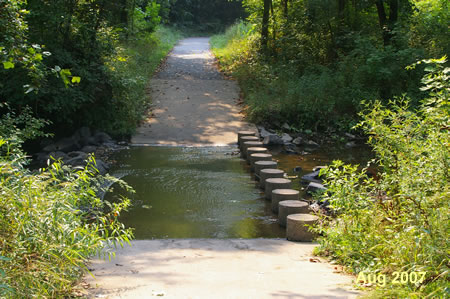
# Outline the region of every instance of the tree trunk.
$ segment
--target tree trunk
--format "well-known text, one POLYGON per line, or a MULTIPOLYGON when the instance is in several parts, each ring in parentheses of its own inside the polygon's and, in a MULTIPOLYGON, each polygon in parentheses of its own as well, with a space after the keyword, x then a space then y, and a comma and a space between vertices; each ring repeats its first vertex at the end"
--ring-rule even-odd
POLYGON ((393 30, 396 23, 398 19, 398 14, 399 4, 398 0, 389 0, 389 18, 387 17, 385 9, 383 0, 377 0, 375 3, 377 10, 379 20, 379 24, 382 31, 383 42, 385 46, 389 45, 393 36, 393 30))
POLYGON ((269 25, 270 9, 272 0, 264 0, 263 11, 262 25, 261 38, 261 46, 262 50, 266 50, 267 49, 269 34, 269 25))

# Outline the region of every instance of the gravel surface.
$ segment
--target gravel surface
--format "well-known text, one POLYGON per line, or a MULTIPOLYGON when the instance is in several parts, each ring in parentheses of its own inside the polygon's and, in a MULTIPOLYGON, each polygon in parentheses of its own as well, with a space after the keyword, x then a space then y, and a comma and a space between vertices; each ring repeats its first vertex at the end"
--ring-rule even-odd
POLYGON ((235 81, 225 79, 223 75, 219 72, 215 64, 215 60, 209 48, 209 38, 189 38, 181 41, 175 47, 150 83, 153 108, 149 116, 138 129, 136 135, 132 137, 131 143, 139 145, 208 146, 232 145, 236 143, 238 130, 256 129, 244 120, 240 108, 237 104, 239 97, 239 87, 235 81))

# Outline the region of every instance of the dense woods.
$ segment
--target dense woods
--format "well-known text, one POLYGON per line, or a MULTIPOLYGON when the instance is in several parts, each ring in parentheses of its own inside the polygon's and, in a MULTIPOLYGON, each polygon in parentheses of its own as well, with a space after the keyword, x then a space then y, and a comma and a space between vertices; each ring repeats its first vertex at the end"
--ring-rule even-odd
POLYGON ((282 125, 285 119, 298 130, 331 131, 348 130, 355 122, 355 116, 361 109, 361 100, 372 101, 379 99, 385 101, 407 93, 415 106, 424 95, 419 90, 423 68, 406 71, 406 67, 419 60, 433 57, 440 58, 448 53, 450 42, 448 33, 449 15, 449 5, 447 1, 366 1, 326 0, 316 1, 248 0, 243 2, 250 15, 246 23, 238 24, 228 30, 227 34, 213 37, 213 45, 224 69, 233 73, 238 79, 245 94, 249 115, 254 121, 282 125))
POLYGON ((122 244, 132 239, 132 233, 121 224, 118 217, 131 203, 126 199, 113 204, 97 198, 105 178, 97 175, 94 156, 84 169, 73 169, 57 162, 40 171, 31 171, 24 143, 56 135, 63 138, 83 126, 104 131, 117 138, 129 138, 152 103, 145 91, 149 79, 172 47, 182 36, 214 33, 211 43, 223 71, 237 79, 243 92, 245 112, 251 121, 282 131, 286 121, 291 133, 333 137, 353 129, 367 137, 377 158, 371 162, 379 171, 378 178, 369 177, 365 169, 336 162, 324 172, 330 192, 318 196, 331 204, 332 216, 322 216, 318 253, 335 259, 355 275, 361 272, 390 274, 394 271, 427 272, 427 278, 422 283, 393 285, 378 288, 373 295, 381 297, 444 297, 448 292, 449 174, 449 106, 448 63, 446 59, 450 49, 450 3, 444 0, 250 0, 237 1, 217 0, 90 0, 0 0, 0 295, 14 298, 71 296, 89 256, 101 252, 106 243, 122 244))

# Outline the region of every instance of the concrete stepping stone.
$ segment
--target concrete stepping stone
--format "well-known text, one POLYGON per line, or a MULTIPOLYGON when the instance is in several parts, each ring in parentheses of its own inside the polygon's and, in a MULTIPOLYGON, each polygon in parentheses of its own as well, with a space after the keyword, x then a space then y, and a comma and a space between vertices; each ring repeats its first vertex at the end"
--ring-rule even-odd
POLYGON ((250 155, 250 159, 251 171, 254 171, 255 163, 255 162, 260 161, 272 161, 273 156, 271 154, 265 153, 255 153, 250 155))
POLYGON ((297 214, 292 214, 287 217, 287 223, 286 236, 288 240, 292 241, 311 242, 318 235, 315 233, 310 231, 308 226, 314 225, 318 223, 319 217, 314 215, 308 214, 299 213, 297 214))
POLYGON ((278 169, 274 169, 268 168, 270 169, 262 169, 260 172, 260 183, 259 185, 261 189, 265 189, 265 183, 266 179, 273 178, 283 178, 284 174, 284 171, 278 169))
POLYGON ((272 195, 272 191, 276 189, 290 189, 292 188, 292 184, 291 180, 283 178, 270 178, 265 180, 265 195, 266 199, 271 200, 272 195))
POLYGON ((254 154, 258 153, 260 154, 264 154, 268 153, 268 152, 267 148, 263 147, 250 147, 248 148, 247 149, 247 164, 251 164, 251 155, 254 154))
POLYGON ((288 215, 301 213, 302 214, 308 214, 309 212, 309 207, 308 203, 298 200, 285 200, 287 201, 283 201, 279 202, 278 213, 278 217, 279 225, 283 227, 287 226, 286 225, 286 220, 288 215))
POLYGON ((258 181, 260 178, 260 171, 263 169, 276 169, 278 165, 279 164, 275 161, 264 161, 258 160, 260 161, 255 161, 254 164, 255 177, 256 177, 258 181))
POLYGON ((279 202, 287 200, 299 200, 299 191, 292 189, 276 189, 272 191, 272 195, 271 208, 274 213, 278 213, 278 208, 279 202))
POLYGON ((239 148, 241 152, 242 155, 242 153, 243 143, 249 141, 259 141, 259 138, 255 136, 244 136, 240 138, 239 148))
POLYGON ((241 155, 245 160, 247 157, 247 149, 250 147, 263 147, 263 143, 258 141, 244 141, 241 148, 241 155))
POLYGON ((237 142, 238 146, 239 146, 241 142, 241 138, 245 136, 245 137, 248 136, 252 136, 256 137, 256 132, 252 131, 240 131, 236 134, 238 134, 238 138, 237 142))

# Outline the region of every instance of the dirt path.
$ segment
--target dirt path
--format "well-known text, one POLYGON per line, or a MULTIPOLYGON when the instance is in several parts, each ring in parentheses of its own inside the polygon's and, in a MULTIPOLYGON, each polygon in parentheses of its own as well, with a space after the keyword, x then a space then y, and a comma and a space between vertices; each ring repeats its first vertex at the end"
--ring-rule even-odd
MULTIPOLYGON (((351 290, 352 277, 337 273, 331 265, 317 261, 312 255, 313 243, 296 243, 275 239, 170 239, 165 240, 132 241, 132 245, 117 251, 117 258, 110 261, 93 260, 90 268, 95 277, 86 274, 85 280, 90 285, 88 296, 94 298, 150 298, 157 295, 166 298, 241 298, 245 299, 282 298, 356 298, 357 292, 351 290)), ((133 144, 184 145, 223 145, 235 143, 237 130, 252 127, 243 121, 236 103, 239 91, 234 81, 224 80, 213 64, 213 58, 208 49, 208 39, 204 38, 184 39, 170 55, 164 68, 152 81, 153 98, 155 102, 154 117, 148 119, 133 139, 133 144)))
POLYGON ((248 123, 244 122, 239 107, 235 104, 239 98, 239 89, 236 82, 225 79, 216 67, 214 58, 209 49, 209 38, 189 38, 181 41, 169 55, 165 64, 162 69, 151 81, 151 96, 153 103, 152 116, 147 119, 132 139, 132 144, 161 145, 227 145, 236 143, 236 132, 251 127, 248 123))

